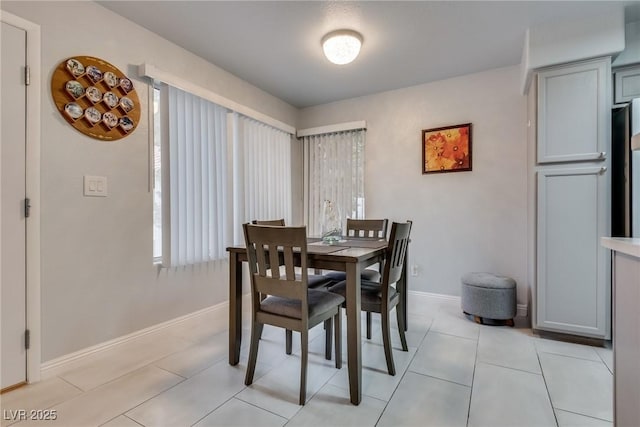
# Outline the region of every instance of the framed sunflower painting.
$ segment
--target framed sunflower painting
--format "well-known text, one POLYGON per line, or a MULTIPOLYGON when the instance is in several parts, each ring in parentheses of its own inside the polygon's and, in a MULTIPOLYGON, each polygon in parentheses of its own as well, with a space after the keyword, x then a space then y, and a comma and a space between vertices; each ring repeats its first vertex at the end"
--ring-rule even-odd
POLYGON ((423 164, 423 174, 436 173, 468 171, 472 171, 472 140, 471 123, 463 124, 424 130, 422 132, 423 164))

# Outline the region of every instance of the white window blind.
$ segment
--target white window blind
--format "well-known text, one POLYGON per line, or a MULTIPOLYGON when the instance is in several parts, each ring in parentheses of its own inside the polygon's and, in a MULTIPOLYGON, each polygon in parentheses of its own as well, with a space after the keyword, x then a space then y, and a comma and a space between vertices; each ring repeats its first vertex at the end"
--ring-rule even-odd
POLYGON ((168 122, 167 141, 163 140, 163 152, 169 153, 168 162, 163 162, 168 178, 163 179, 168 185, 168 195, 163 185, 163 213, 169 213, 169 218, 163 218, 163 222, 169 225, 170 232, 163 233, 163 266, 180 266, 224 258, 225 254, 225 247, 228 242, 226 201, 227 197, 227 110, 213 103, 168 85, 167 96, 168 122))
POLYGON ((233 116, 234 188, 234 240, 238 243, 243 241, 242 228, 242 223, 256 219, 261 220, 284 218, 286 224, 291 224, 292 218, 291 174, 291 135, 273 127, 234 112, 233 116))
POLYGON ((354 218, 364 218, 364 155, 365 129, 350 130, 314 135, 303 136, 305 154, 306 180, 305 191, 307 223, 309 235, 321 235, 321 224, 324 201, 329 199, 338 209, 344 222, 347 217, 354 218))

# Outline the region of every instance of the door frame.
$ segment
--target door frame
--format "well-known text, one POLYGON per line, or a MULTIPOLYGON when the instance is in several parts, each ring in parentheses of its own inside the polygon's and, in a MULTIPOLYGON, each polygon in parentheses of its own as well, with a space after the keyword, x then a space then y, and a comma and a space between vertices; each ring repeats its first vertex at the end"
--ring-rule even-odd
POLYGON ((26 223, 27 232, 26 245, 26 326, 30 331, 30 347, 27 351, 27 383, 39 382, 41 376, 41 318, 40 224, 41 218, 40 211, 40 185, 41 103, 41 26, 0 9, 0 21, 25 30, 27 47, 26 57, 30 72, 30 83, 27 89, 26 100, 27 104, 26 119, 26 192, 31 201, 30 216, 26 223))

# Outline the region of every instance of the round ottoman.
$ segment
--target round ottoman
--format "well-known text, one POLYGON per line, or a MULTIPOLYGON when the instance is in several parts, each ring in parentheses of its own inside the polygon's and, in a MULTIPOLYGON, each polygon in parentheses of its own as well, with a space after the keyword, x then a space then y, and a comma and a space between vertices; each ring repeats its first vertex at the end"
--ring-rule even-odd
POLYGON ((483 318, 495 320, 505 320, 510 327, 514 325, 513 319, 516 314, 516 284, 515 280, 511 278, 490 273, 478 272, 464 274, 461 279, 461 303, 463 312, 474 316, 474 320, 478 323, 483 323, 483 318))

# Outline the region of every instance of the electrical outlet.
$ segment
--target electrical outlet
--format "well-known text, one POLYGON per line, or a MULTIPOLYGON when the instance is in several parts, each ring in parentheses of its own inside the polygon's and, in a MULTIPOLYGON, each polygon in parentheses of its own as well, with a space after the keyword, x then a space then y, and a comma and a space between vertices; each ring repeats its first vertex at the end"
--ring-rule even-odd
POLYGON ((411 266, 411 276, 418 276, 418 265, 415 265, 415 264, 411 266))

